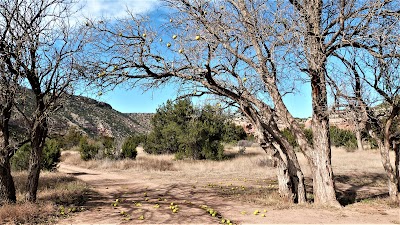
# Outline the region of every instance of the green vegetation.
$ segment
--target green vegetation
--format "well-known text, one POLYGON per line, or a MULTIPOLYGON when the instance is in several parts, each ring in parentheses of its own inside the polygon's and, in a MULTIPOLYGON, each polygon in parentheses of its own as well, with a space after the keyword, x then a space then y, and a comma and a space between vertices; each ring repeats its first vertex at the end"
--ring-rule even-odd
POLYGON ((235 125, 228 121, 227 117, 220 108, 209 105, 196 109, 188 99, 176 101, 176 103, 169 101, 164 105, 157 109, 157 111, 151 122, 154 130, 147 136, 144 146, 144 150, 148 153, 153 154, 175 154, 176 159, 190 158, 198 160, 203 159, 220 160, 224 158, 222 142, 231 142, 239 140, 246 136, 242 128, 235 125))
POLYGON ((92 141, 89 142, 88 138, 84 136, 84 137, 81 138, 79 146, 80 146, 80 150, 81 158, 86 161, 89 160, 94 159, 95 157, 98 153, 100 149, 100 147, 97 143, 93 143, 92 141))
MULTIPOLYGON (((43 151, 42 159, 41 164, 41 169, 51 171, 55 169, 57 165, 60 160, 61 153, 60 152, 60 144, 57 140, 53 139, 47 139, 43 151)), ((30 144, 25 144, 15 153, 11 160, 11 165, 13 170, 21 171, 22 170, 27 170, 29 166, 29 161, 31 150, 30 144)))
POLYGON ((65 136, 61 137, 60 136, 60 141, 62 148, 67 149, 69 149, 80 144, 80 139, 81 141, 82 136, 81 132, 76 128, 78 127, 70 127, 68 131, 65 136))
POLYGON ((124 158, 135 159, 137 155, 137 151, 136 148, 144 141, 144 137, 141 135, 133 135, 135 136, 128 137, 124 142, 122 146, 121 153, 121 158, 124 158))
MULTIPOLYGON (((354 133, 350 131, 341 129, 335 126, 331 126, 330 131, 331 145, 337 147, 345 147, 349 149, 352 149, 357 147, 357 141, 354 133)), ((293 147, 298 147, 298 145, 293 134, 288 130, 290 129, 285 128, 282 132, 282 133, 293 147)), ((308 141, 308 143, 313 144, 313 135, 312 130, 303 128, 308 141)))
POLYGON ((340 147, 342 146, 347 148, 349 149, 353 149, 357 148, 357 140, 355 134, 352 132, 347 130, 343 130, 338 128, 334 126, 331 126, 330 129, 331 143, 333 146, 340 147))

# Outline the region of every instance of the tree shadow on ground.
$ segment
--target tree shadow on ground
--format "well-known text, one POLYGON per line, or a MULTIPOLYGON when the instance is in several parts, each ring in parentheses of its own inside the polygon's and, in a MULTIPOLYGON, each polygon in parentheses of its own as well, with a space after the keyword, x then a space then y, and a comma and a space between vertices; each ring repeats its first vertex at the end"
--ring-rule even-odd
MULTIPOLYGON (((220 222, 222 218, 229 219, 224 217, 220 212, 213 216, 206 209, 212 209, 218 212, 221 210, 229 210, 233 206, 228 202, 222 201, 218 193, 213 192, 206 188, 180 184, 167 185, 157 188, 141 187, 132 183, 129 184, 129 189, 126 183, 111 182, 105 181, 104 185, 112 185, 118 189, 113 188, 109 194, 100 194, 96 192, 92 192, 88 194, 88 200, 84 207, 97 215, 90 214, 94 222, 99 221, 103 218, 108 217, 120 223, 149 223, 150 220, 153 223, 169 224, 178 222, 185 224, 193 223, 202 224, 216 224, 220 222), (177 212, 173 212, 170 206, 178 207, 177 212), (207 206, 207 208, 202 208, 202 206, 207 206), (143 220, 139 219, 143 215, 143 220)), ((241 221, 230 221, 237 223, 241 221)))
POLYGON ((229 160, 240 157, 251 157, 261 155, 265 155, 265 153, 260 151, 260 152, 239 153, 238 151, 232 152, 233 151, 224 153, 224 160, 229 160))
POLYGON ((365 173, 363 174, 343 174, 335 175, 335 182, 339 188, 337 188, 337 197, 340 203, 344 206, 358 202, 371 199, 388 197, 388 192, 386 186, 387 179, 385 175, 380 173, 365 173))
MULTIPOLYGON (((388 195, 386 183, 387 179, 385 175, 380 173, 365 173, 361 174, 336 174, 334 178, 335 183, 336 187, 336 196, 340 204, 344 206, 358 202, 362 201, 388 197, 388 195)), ((305 178, 306 190, 309 203, 314 201, 313 190, 313 180, 310 178, 305 178)))

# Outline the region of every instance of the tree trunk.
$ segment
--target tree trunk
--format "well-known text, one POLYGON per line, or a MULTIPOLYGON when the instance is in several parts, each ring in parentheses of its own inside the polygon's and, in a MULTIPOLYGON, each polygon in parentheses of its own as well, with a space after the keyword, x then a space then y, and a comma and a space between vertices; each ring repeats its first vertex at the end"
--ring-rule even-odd
POLYGON ((45 119, 41 120, 36 120, 34 127, 31 132, 31 145, 32 147, 28 171, 29 171, 28 178, 26 186, 27 192, 26 196, 26 200, 30 202, 35 202, 36 200, 37 192, 39 181, 41 166, 41 162, 43 153, 43 148, 45 143, 45 139, 47 135, 47 123, 45 119))
POLYGON ((11 111, 12 105, 6 103, 1 107, 0 124, 0 205, 7 203, 15 203, 16 201, 15 185, 12 177, 11 172, 10 159, 11 157, 9 153, 9 120, 11 116, 11 111))
MULTIPOLYGON (((382 163, 388 178, 388 189, 391 200, 395 201, 399 201, 399 177, 396 173, 398 171, 394 171, 392 166, 390 162, 390 157, 389 152, 390 154, 391 145, 390 141, 384 137, 384 143, 382 144, 378 144, 379 146, 381 157, 382 163)), ((397 163, 399 162, 395 162, 395 164, 397 163)))
MULTIPOLYGON (((395 173, 398 182, 397 183, 397 189, 400 194, 400 151, 399 144, 397 143, 394 144, 395 158, 395 165, 396 175, 395 173)), ((398 200, 400 204, 400 196, 398 193, 398 200)))
POLYGON ((361 132, 359 128, 359 125, 356 125, 355 136, 356 134, 357 143, 358 151, 362 151, 364 150, 363 145, 362 139, 361 132))
POLYGON ((260 143, 260 145, 264 150, 267 154, 271 155, 272 158, 274 162, 274 165, 276 168, 278 184, 278 190, 281 197, 286 201, 290 202, 294 202, 297 195, 296 189, 294 189, 294 186, 292 180, 292 175, 290 172, 287 160, 283 160, 278 150, 269 142, 264 142, 266 143, 260 143))
POLYGON ((331 150, 330 146, 329 125, 328 117, 320 118, 314 112, 312 124, 313 136, 313 141, 314 151, 310 152, 311 160, 310 165, 312 171, 313 181, 314 203, 321 205, 325 205, 340 206, 336 198, 335 187, 333 178, 333 174, 331 162, 331 150))
POLYGON ((333 174, 331 162, 331 153, 329 127, 329 120, 327 106, 327 97, 325 79, 322 69, 317 72, 311 73, 311 77, 313 110, 312 122, 313 140, 313 144, 314 150, 310 154, 311 161, 310 165, 312 170, 313 182, 314 202, 319 205, 329 205, 337 207, 341 207, 336 198, 335 187, 333 178, 333 174))
POLYGON ((340 205, 336 198, 331 161, 331 154, 329 128, 329 122, 327 98, 326 77, 326 67, 327 57, 326 52, 325 37, 321 28, 322 22, 323 0, 309 0, 300 5, 297 1, 293 1, 293 5, 297 9, 304 20, 305 28, 303 31, 304 39, 304 51, 307 62, 307 67, 305 70, 308 74, 311 80, 312 102, 313 113, 312 118, 313 144, 314 149, 307 153, 307 155, 312 172, 313 180, 314 202, 320 205, 328 205, 340 207, 340 205))
MULTIPOLYGON (((260 142, 260 146, 264 149, 264 151, 271 155, 276 163, 278 185, 279 189, 280 196, 287 201, 291 202, 300 203, 306 203, 306 193, 304 181, 304 176, 299 165, 296 155, 288 154, 291 150, 295 154, 293 149, 286 149, 281 145, 282 147, 272 145, 273 140, 271 140, 267 142, 260 142)), ((264 141, 270 138, 263 138, 264 141)), ((268 136, 265 133, 264 136, 268 136)))
POLYGON ((16 198, 15 187, 13 179, 11 173, 10 163, 9 158, 7 152, 4 151, 4 147, 2 149, 0 157, 0 205, 3 205, 7 203, 14 203, 16 202, 16 198))
POLYGON ((277 175, 279 191, 280 196, 285 200, 289 202, 293 202, 295 198, 296 194, 296 190, 294 189, 294 185, 292 181, 290 172, 289 171, 287 163, 284 162, 279 156, 277 158, 276 156, 277 168, 276 166, 277 171, 277 175))

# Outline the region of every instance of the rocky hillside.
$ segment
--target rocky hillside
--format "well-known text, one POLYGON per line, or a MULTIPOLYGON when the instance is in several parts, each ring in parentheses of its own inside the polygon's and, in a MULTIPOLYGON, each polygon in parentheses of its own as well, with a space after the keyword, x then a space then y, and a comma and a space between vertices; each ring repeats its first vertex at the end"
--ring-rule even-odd
MULTIPOLYGON (((153 114, 149 113, 132 113, 126 114, 119 112, 112 108, 109 104, 92 99, 80 96, 74 96, 72 95, 62 101, 62 107, 52 114, 49 123, 51 134, 64 134, 68 131, 69 127, 76 127, 83 132, 91 136, 108 136, 118 138, 118 137, 122 138, 137 133, 145 133, 149 132, 151 128, 150 124, 150 120, 153 114)), ((19 132, 23 132, 23 120, 21 115, 16 112, 14 118, 11 122, 12 127, 19 132)), ((33 104, 33 97, 29 95, 23 105, 27 112, 31 112, 33 104)))

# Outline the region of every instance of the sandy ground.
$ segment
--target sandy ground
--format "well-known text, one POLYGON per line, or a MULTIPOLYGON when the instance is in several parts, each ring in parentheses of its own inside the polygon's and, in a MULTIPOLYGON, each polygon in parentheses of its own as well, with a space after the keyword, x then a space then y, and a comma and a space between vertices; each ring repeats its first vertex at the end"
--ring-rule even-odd
MULTIPOLYGON (((195 180, 189 180, 179 172, 171 173, 167 178, 164 173, 137 173, 130 171, 112 171, 92 170, 61 163, 58 171, 70 174, 88 183, 93 191, 85 207, 88 210, 74 214, 70 217, 60 220, 58 224, 218 224, 222 218, 227 219, 237 224, 363 224, 387 224, 400 223, 400 213, 399 208, 393 208, 383 205, 366 204, 356 203, 339 209, 333 208, 316 208, 311 205, 289 207, 281 209, 231 199, 223 197, 202 184, 209 182, 202 182, 201 177, 195 180), (202 204, 219 212, 215 218, 201 208, 202 204), (180 210, 174 214, 170 208, 171 203, 178 206, 180 210), (118 198, 118 207, 111 206, 118 198), (256 210, 261 212, 257 215, 252 214, 256 210)), ((352 188, 344 185, 342 188, 352 188)))

